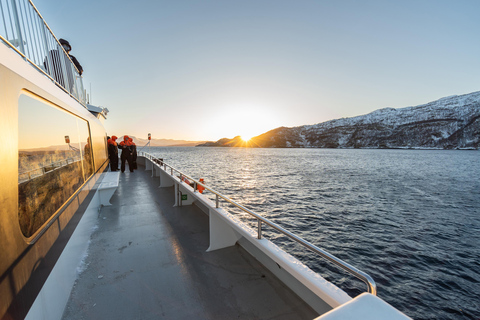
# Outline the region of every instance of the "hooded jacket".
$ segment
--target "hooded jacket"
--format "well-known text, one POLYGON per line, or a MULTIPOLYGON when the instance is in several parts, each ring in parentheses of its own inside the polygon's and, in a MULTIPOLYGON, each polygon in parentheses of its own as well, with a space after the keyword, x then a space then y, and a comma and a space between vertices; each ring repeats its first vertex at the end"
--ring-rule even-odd
POLYGON ((122 157, 128 157, 132 155, 133 154, 133 150, 132 145, 133 144, 129 143, 129 138, 126 134, 124 137, 124 141, 120 142, 119 148, 122 150, 122 157))

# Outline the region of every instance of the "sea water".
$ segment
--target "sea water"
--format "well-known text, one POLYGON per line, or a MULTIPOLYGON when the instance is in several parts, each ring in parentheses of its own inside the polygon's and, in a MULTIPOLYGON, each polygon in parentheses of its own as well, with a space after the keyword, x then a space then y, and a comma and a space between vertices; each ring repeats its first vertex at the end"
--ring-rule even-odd
MULTIPOLYGON (((172 148, 152 147, 149 152, 193 178, 204 178, 206 183, 217 191, 354 266, 371 275, 376 282, 379 296, 414 319, 480 319, 480 153, 476 151, 436 150, 300 149, 190 148, 172 148)), ((356 296, 367 288, 363 283, 278 233, 264 226, 265 236, 352 296, 356 296)), ((256 227, 256 221, 238 213, 246 223, 256 227)))

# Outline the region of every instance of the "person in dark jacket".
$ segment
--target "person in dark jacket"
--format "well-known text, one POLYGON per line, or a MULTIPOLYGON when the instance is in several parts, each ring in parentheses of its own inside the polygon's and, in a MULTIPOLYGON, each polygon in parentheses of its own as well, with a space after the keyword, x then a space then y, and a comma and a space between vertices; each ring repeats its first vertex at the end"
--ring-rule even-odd
POLYGON ((134 170, 132 161, 133 159, 133 150, 132 146, 129 142, 129 138, 126 134, 124 137, 124 141, 120 142, 119 148, 122 150, 121 157, 121 172, 124 173, 125 171, 125 162, 128 162, 128 164, 130 172, 134 172, 132 171, 134 170))
MULTIPOLYGON (((60 48, 56 49, 50 51, 48 57, 44 61, 44 65, 47 71, 62 87, 66 89, 71 93, 74 86, 75 79, 74 74, 69 60, 60 48), (65 66, 66 75, 63 70, 65 66)), ((69 54, 71 47, 68 41, 63 39, 59 39, 59 42, 72 61, 78 71, 79 75, 82 75, 83 71, 82 67, 78 61, 74 56, 69 54)))
POLYGON ((137 168, 137 153, 136 144, 134 143, 132 138, 129 138, 129 141, 131 145, 132 149, 132 164, 135 171, 137 168))
POLYGON ((110 165, 111 171, 117 171, 118 169, 118 147, 116 142, 117 138, 116 136, 112 136, 112 138, 107 140, 108 146, 108 154, 109 152, 110 165))
POLYGON ((67 53, 70 58, 74 64, 80 75, 84 74, 83 73, 83 69, 79 62, 78 61, 74 56, 70 54, 70 52, 72 49, 68 41, 63 39, 59 39, 59 41, 62 46, 67 53))

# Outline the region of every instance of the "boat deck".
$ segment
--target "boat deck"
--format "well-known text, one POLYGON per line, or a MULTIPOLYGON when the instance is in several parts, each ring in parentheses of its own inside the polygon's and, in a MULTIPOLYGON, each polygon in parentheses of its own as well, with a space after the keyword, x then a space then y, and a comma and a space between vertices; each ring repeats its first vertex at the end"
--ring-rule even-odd
POLYGON ((151 172, 140 166, 138 170, 121 174, 119 186, 111 200, 112 206, 102 208, 99 214, 97 226, 92 234, 83 272, 78 276, 62 319, 269 319, 313 319, 319 315, 239 245, 206 253, 209 243, 208 216, 196 206, 173 207, 174 199, 174 187, 158 188, 158 179, 151 178, 151 172))

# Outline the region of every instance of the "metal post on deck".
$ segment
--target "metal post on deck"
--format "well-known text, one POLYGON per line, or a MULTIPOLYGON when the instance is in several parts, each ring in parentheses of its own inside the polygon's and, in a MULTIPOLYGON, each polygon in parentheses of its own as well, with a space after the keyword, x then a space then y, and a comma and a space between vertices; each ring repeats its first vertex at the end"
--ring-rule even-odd
POLYGON ((257 239, 262 239, 262 228, 261 221, 260 219, 256 219, 258 220, 258 228, 257 239))
POLYGON ((216 195, 216 208, 219 208, 219 197, 220 196, 216 195))

